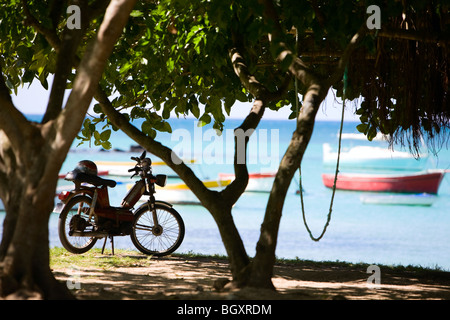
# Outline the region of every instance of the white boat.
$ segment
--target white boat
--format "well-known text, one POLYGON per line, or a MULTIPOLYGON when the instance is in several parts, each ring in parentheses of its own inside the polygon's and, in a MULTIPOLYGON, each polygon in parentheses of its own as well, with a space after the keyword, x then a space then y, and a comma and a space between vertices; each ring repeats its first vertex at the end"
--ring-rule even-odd
MULTIPOLYGON (((249 179, 248 184, 245 191, 248 192, 270 192, 276 173, 269 172, 271 173, 249 173, 249 179)), ((219 179, 230 179, 234 181, 235 175, 230 173, 219 173, 219 179)))
POLYGON ((437 196, 425 193, 420 194, 402 194, 370 195, 362 195, 359 200, 364 204, 387 205, 395 205, 418 206, 432 206, 435 201, 437 200, 437 196))
MULTIPOLYGON (((172 204, 200 204, 200 202, 193 192, 189 188, 186 184, 182 183, 171 183, 173 184, 168 184, 164 187, 156 186, 156 192, 155 196, 156 200, 166 201, 172 204)), ((227 186, 227 185, 231 183, 231 179, 220 179, 218 180, 213 180, 203 181, 203 183, 207 188, 215 190, 220 190, 227 186)), ((140 201, 141 202, 147 201, 148 196, 143 196, 140 201)), ((127 189, 131 188, 134 184, 127 184, 127 189)))
MULTIPOLYGON (((372 169, 376 170, 380 169, 387 170, 398 170, 419 171, 424 169, 427 163, 428 154, 421 154, 419 159, 416 159, 410 152, 396 151, 389 150, 388 148, 367 146, 355 146, 346 151, 341 151, 339 164, 340 168, 355 169, 372 169)), ((338 155, 337 152, 333 152, 330 144, 326 143, 323 146, 323 165, 329 167, 335 167, 338 155)))
MULTIPOLYGON (((116 176, 125 176, 129 177, 132 173, 128 172, 128 170, 136 165, 136 162, 126 161, 95 161, 96 164, 99 171, 107 172, 109 175, 116 176)), ((169 176, 176 176, 175 172, 162 161, 152 161, 152 167, 158 167, 154 169, 156 173, 161 174, 165 174, 169 176)), ((196 160, 184 160, 184 164, 194 164, 196 160)))

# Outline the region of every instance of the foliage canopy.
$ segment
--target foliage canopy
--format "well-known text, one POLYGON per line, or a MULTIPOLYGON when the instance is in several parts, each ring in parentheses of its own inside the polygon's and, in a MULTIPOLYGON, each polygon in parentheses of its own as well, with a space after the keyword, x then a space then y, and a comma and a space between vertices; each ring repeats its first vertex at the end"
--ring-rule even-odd
MULTIPOLYGON (((145 118, 141 130, 154 139, 157 131, 172 131, 167 120, 173 112, 178 116, 192 114, 204 124, 213 122, 215 128, 221 129, 226 116, 236 101, 249 102, 253 97, 234 74, 227 50, 234 46, 241 48, 251 74, 273 93, 283 85, 292 56, 278 62, 279 47, 273 44, 283 42, 307 64, 309 70, 321 77, 329 78, 351 37, 364 25, 368 17, 367 6, 375 4, 381 8, 381 29, 368 32, 358 49, 354 51, 348 64, 349 82, 346 98, 351 100, 361 98, 361 103, 357 112, 361 121, 358 129, 372 139, 379 131, 401 141, 405 138, 413 149, 418 147, 421 135, 425 133, 432 138, 438 137, 448 126, 450 111, 448 98, 449 76, 449 5, 445 0, 409 1, 378 0, 369 2, 360 0, 346 1, 313 0, 300 2, 293 0, 275 1, 274 6, 282 32, 274 32, 275 26, 264 17, 264 1, 252 0, 227 2, 197 0, 193 1, 166 0, 156 2, 142 1, 137 4, 124 33, 110 60, 101 85, 106 94, 114 96, 113 105, 120 110, 125 110, 130 119, 145 118)), ((32 21, 22 22, 24 13, 16 8, 21 3, 13 1, 2 9, 0 31, 2 38, 0 51, 7 86, 13 91, 36 78, 47 88, 47 77, 55 70, 56 53, 45 37, 28 26, 32 21)), ((29 1, 29 10, 39 21, 42 28, 51 29, 56 20, 52 18, 59 7, 52 1, 29 1)), ((271 103, 270 108, 276 109, 290 104, 294 116, 296 96, 292 82, 284 98, 271 103)), ((104 139, 108 134, 95 134, 92 126, 97 120, 85 123, 83 136, 86 140, 93 137, 98 143, 108 147, 104 139)), ((338 81, 333 85, 342 97, 342 82, 338 81)), ((100 20, 92 20, 90 30, 98 26, 100 20)), ((98 105, 94 111, 102 113, 98 105)), ((300 93, 307 89, 300 87, 300 93)))
MULTIPOLYGON (((154 138, 157 130, 170 132, 170 126, 165 122, 173 111, 179 116, 191 113, 204 124, 214 121, 214 127, 220 129, 225 118, 236 101, 249 102, 252 97, 233 72, 227 52, 233 45, 241 48, 250 73, 273 93, 283 85, 292 57, 287 57, 281 62, 276 59, 280 50, 274 43, 283 42, 307 64, 309 71, 328 79, 338 63, 350 39, 365 23, 368 17, 366 1, 300 1, 288 0, 274 3, 283 33, 274 33, 274 26, 264 18, 264 6, 258 0, 224 2, 223 1, 188 1, 162 1, 157 4, 141 4, 135 11, 121 44, 113 57, 104 82, 108 92, 119 94, 114 100, 116 108, 131 108, 130 118, 142 117, 146 119, 141 129, 154 138), (205 105, 204 113, 200 112, 199 104, 205 105), (274 41, 268 41, 272 37, 279 37, 274 41)), ((349 86, 345 98, 362 100, 357 112, 362 123, 357 128, 371 139, 379 132, 390 136, 392 140, 407 141, 412 149, 417 151, 423 134, 433 138, 439 137, 448 125, 450 111, 448 98, 449 76, 449 5, 444 1, 374 1, 381 9, 382 29, 369 31, 361 44, 353 53, 348 63, 349 86)), ((295 91, 292 82, 284 98, 269 104, 274 110, 290 104, 292 110, 291 119, 295 116, 295 91)), ((333 84, 339 96, 343 96, 341 80, 333 84)), ((307 89, 300 86, 300 94, 307 89)))

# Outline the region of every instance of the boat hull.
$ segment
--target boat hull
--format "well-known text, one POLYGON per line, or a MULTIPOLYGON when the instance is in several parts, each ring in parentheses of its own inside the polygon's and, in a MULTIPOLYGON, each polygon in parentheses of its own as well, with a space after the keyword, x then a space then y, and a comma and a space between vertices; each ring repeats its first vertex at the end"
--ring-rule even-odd
MULTIPOLYGON (((336 189, 343 190, 361 191, 380 192, 407 193, 422 193, 437 194, 441 182, 444 176, 444 172, 434 172, 430 173, 425 173, 408 175, 394 176, 367 175, 347 174, 339 174, 336 183, 336 189)), ((322 174, 322 179, 325 186, 329 188, 333 187, 335 174, 322 174)))
MULTIPOLYGON (((177 204, 196 205, 201 204, 199 200, 186 184, 182 183, 172 183, 174 184, 169 184, 164 187, 160 187, 156 186, 156 190, 155 199, 168 202, 172 204, 177 204)), ((208 189, 219 191, 232 182, 228 179, 220 179, 216 180, 203 181, 203 183, 208 189)), ((148 196, 143 196, 138 202, 145 202, 148 200, 148 196)), ((128 189, 132 187, 132 183, 126 186, 128 189)))
POLYGON ((381 195, 365 195, 360 197, 360 199, 363 204, 384 205, 391 205, 414 206, 432 206, 437 199, 437 195, 423 194, 410 194, 406 195, 402 194, 391 194, 381 195))
MULTIPOLYGON (((271 190, 276 173, 249 173, 249 180, 247 186, 245 190, 247 192, 256 192, 267 193, 271 190)), ((219 173, 219 179, 228 179, 235 180, 235 175, 230 173, 219 173)))

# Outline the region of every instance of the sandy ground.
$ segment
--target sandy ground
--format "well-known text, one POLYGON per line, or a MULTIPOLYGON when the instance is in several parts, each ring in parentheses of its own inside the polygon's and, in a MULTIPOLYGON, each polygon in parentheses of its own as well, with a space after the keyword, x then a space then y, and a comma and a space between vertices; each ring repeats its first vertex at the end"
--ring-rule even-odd
POLYGON ((450 272, 434 271, 395 271, 390 268, 380 269, 380 285, 368 284, 367 280, 370 274, 366 273, 368 267, 363 265, 345 266, 339 264, 311 262, 276 264, 273 282, 278 291, 245 289, 241 290, 226 288, 216 289, 217 285, 230 278, 230 274, 227 261, 209 258, 189 258, 172 256, 168 257, 152 259, 150 264, 141 265, 138 261, 134 267, 88 268, 73 267, 53 270, 56 277, 61 281, 65 281, 78 299, 138 299, 259 299, 308 299, 312 300, 323 299, 405 300, 414 299, 441 299, 450 300, 450 272))

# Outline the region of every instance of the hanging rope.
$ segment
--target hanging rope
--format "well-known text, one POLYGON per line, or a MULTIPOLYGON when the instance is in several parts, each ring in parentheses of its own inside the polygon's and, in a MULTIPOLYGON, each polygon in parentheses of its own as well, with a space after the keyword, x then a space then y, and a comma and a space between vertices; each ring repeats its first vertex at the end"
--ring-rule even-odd
MULTIPOLYGON (((327 220, 322 232, 318 238, 314 237, 307 223, 305 213, 303 197, 301 163, 299 167, 299 176, 300 174, 299 183, 299 189, 302 211, 302 215, 304 224, 309 234, 310 238, 314 241, 318 242, 324 235, 329 225, 331 219, 332 209, 335 195, 337 176, 338 178, 340 156, 341 146, 341 140, 343 128, 344 119, 345 103, 346 91, 348 83, 348 73, 346 67, 343 78, 344 83, 343 94, 343 102, 341 118, 339 134, 338 145, 338 152, 336 168, 334 181, 328 215, 327 216, 327 220)), ((296 100, 297 112, 297 117, 299 112, 298 108, 298 104, 297 79, 295 79, 296 100)))

